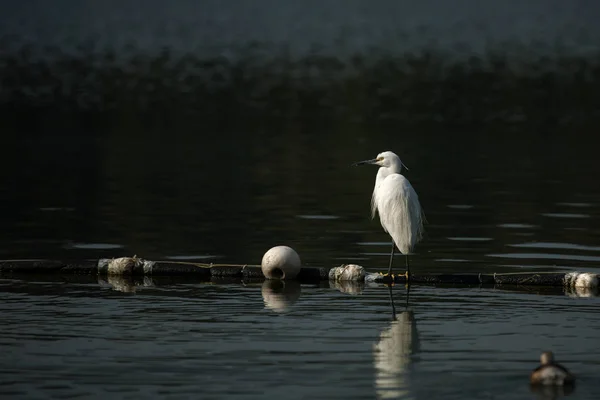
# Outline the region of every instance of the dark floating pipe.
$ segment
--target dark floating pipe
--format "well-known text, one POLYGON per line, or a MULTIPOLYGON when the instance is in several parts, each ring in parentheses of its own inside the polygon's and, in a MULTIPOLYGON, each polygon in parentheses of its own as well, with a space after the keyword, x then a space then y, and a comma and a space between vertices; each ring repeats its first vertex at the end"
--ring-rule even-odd
MULTIPOLYGON (((150 261, 135 256, 111 259, 62 261, 58 260, 23 259, 19 260, 0 260, 0 275, 21 274, 69 274, 107 276, 137 276, 168 277, 184 276, 201 280, 209 280, 217 278, 250 279, 265 279, 260 266, 254 265, 212 264, 170 261, 150 261)), ((472 285, 508 285, 564 287, 568 289, 577 288, 586 291, 592 296, 598 294, 599 274, 584 272, 518 272, 520 273, 418 274, 410 276, 410 284, 449 284, 472 285)), ((335 268, 302 267, 295 279, 300 282, 318 282, 327 280, 340 283, 346 282, 377 283, 406 283, 404 275, 391 277, 365 271, 363 267, 353 264, 345 264, 335 268)))

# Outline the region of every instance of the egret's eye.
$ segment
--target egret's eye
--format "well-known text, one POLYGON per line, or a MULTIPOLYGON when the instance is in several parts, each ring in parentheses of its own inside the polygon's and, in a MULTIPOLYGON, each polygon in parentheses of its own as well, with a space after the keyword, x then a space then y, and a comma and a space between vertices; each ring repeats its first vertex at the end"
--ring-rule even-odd
POLYGON ((383 157, 377 157, 376 161, 378 161, 378 162, 383 160, 383 157))

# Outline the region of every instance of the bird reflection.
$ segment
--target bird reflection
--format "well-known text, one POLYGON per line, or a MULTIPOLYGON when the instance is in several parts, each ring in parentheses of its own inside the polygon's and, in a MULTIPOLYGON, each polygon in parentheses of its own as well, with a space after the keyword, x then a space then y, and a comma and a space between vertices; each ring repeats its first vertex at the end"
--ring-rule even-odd
POLYGON ((535 398, 539 400, 555 400, 560 399, 571 394, 574 390, 574 386, 531 386, 530 389, 533 394, 535 394, 535 398))
POLYGON ((265 307, 276 312, 285 312, 297 301, 301 293, 301 287, 299 283, 295 281, 273 280, 268 279, 263 282, 261 291, 265 305, 265 307))
POLYGON ((411 398, 408 377, 412 357, 418 350, 418 334, 413 311, 408 309, 408 303, 410 286, 407 286, 405 307, 401 312, 396 313, 391 286, 388 287, 392 312, 392 319, 391 326, 380 333, 380 341, 374 345, 374 361, 376 372, 375 383, 378 399, 399 398, 411 398))

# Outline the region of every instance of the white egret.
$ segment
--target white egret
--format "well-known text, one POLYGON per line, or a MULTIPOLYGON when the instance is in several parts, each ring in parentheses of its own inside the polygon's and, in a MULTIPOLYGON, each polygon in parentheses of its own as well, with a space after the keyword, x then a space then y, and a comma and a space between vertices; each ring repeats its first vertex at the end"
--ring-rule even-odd
POLYGON ((371 201, 372 219, 378 211, 383 229, 392 237, 392 248, 387 275, 391 275, 395 246, 406 256, 406 268, 405 277, 408 282, 410 271, 408 256, 412 251, 414 247, 421 239, 424 231, 423 224, 425 218, 419 202, 418 196, 410 183, 401 173, 402 166, 406 167, 395 153, 388 150, 379 154, 375 159, 358 162, 352 165, 372 164, 380 166, 377 174, 371 201))

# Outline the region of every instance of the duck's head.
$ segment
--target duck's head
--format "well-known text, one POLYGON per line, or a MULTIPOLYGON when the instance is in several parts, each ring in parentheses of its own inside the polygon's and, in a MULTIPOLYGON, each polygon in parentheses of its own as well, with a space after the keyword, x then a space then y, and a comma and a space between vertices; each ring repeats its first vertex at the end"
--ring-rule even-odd
POLYGON ((546 351, 542 353, 540 357, 540 361, 542 365, 548 365, 554 363, 554 357, 553 352, 550 351, 546 351))

